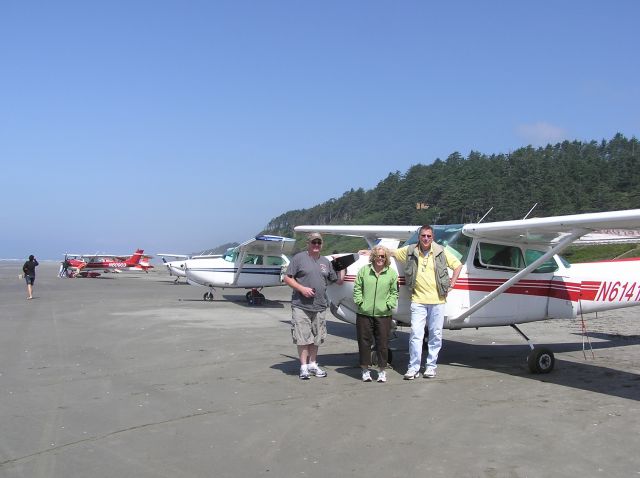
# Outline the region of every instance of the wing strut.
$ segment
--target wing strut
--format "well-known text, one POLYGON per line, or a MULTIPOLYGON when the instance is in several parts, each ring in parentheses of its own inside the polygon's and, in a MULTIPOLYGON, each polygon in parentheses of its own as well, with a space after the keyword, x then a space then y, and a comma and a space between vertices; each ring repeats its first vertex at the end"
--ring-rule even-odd
POLYGON ((246 248, 240 248, 239 254, 237 260, 236 258, 237 263, 237 267, 236 271, 234 275, 233 281, 231 285, 236 285, 243 268, 244 264, 244 260, 247 254, 247 252, 246 248))
POLYGON ((551 257, 564 249, 579 238, 590 231, 586 229, 577 229, 572 232, 561 240, 544 254, 512 277, 500 286, 477 302, 468 309, 453 319, 449 321, 450 326, 454 327, 460 324, 469 316, 497 297, 503 292, 518 282, 525 276, 534 270, 551 257))

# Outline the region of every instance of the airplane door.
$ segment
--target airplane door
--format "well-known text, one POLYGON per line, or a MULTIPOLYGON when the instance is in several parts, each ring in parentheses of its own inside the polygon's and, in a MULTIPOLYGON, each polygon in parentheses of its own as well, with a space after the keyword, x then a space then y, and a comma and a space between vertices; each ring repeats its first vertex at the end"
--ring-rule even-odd
MULTIPOLYGON (((558 268, 555 260, 549 260, 473 314, 468 320, 468 324, 474 326, 508 324, 515 320, 519 322, 535 321, 547 316, 550 290, 554 273, 558 268)), ((466 287, 469 292, 469 304, 472 305, 497 288, 544 253, 544 251, 522 248, 518 245, 502 244, 478 241, 474 246, 473 255, 468 262, 466 287)))

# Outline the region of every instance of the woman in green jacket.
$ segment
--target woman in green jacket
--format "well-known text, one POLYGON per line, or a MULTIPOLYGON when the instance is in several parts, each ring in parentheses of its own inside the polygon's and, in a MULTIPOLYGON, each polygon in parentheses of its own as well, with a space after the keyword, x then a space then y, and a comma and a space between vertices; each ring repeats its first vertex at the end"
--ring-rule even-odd
POLYGON ((362 380, 369 383, 372 379, 369 369, 371 362, 371 348, 374 337, 377 354, 379 370, 377 382, 386 382, 386 368, 388 356, 388 345, 391 326, 391 319, 392 309, 396 308, 398 297, 398 273, 390 267, 390 257, 387 249, 382 246, 375 246, 371 252, 369 264, 361 268, 356 277, 353 293, 353 299, 358 308, 356 323, 360 363, 362 371, 362 380))

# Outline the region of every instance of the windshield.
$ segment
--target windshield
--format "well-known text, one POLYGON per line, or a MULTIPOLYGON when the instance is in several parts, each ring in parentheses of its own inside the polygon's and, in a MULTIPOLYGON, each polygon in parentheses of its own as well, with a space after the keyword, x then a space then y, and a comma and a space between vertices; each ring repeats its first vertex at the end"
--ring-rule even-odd
MULTIPOLYGON (((466 261, 471 245, 471 238, 462 234, 462 230, 463 224, 454 224, 452 225, 436 225, 432 226, 435 237, 435 242, 444 247, 463 263, 466 261)), ((404 243, 404 246, 418 243, 418 230, 404 243)))

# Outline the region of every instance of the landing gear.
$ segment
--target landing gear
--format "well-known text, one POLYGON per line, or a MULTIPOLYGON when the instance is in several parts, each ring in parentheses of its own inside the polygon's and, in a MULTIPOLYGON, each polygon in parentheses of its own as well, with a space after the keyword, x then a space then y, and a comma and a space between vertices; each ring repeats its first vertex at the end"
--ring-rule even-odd
POLYGON ((214 299, 213 288, 211 288, 210 291, 206 292, 203 296, 203 300, 206 301, 213 301, 214 299))
POLYGON ((526 340, 531 350, 531 351, 527 358, 527 361, 529 369, 532 373, 538 373, 542 374, 551 372, 553 370, 555 363, 554 353, 549 349, 545 347, 535 347, 530 340, 515 324, 511 324, 511 327, 526 340))
POLYGON ((246 298, 249 305, 263 305, 265 301, 265 296, 259 292, 257 288, 254 288, 250 291, 246 293, 246 298))
POLYGON ((554 368, 555 360, 553 352, 547 348, 541 347, 537 347, 532 350, 527 359, 529 368, 532 373, 548 373, 554 368))

